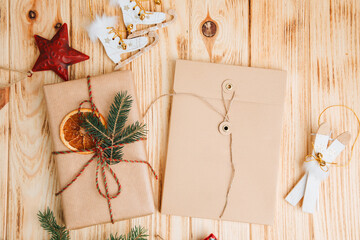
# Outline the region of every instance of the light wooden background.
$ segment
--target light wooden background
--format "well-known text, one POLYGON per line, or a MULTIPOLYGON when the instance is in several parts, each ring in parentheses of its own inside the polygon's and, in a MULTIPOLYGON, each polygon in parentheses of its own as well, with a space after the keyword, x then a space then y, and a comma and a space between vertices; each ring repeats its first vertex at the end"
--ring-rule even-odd
MULTIPOLYGON (((132 69, 137 85, 142 110, 159 94, 168 92, 172 86, 175 59, 185 59, 288 70, 288 82, 282 150, 279 195, 275 225, 271 227, 252 224, 227 222, 162 215, 158 213, 148 217, 92 227, 71 232, 72 239, 106 239, 110 233, 126 233, 132 226, 140 224, 148 228, 152 240, 157 233, 165 239, 190 239, 201 240, 212 232, 222 240, 241 239, 360 239, 360 143, 356 146, 353 160, 349 168, 342 169, 338 168, 332 169, 330 177, 321 186, 319 212, 314 215, 303 214, 299 207, 292 207, 282 199, 303 173, 302 160, 309 151, 311 146, 309 133, 317 127, 317 115, 325 107, 332 104, 345 104, 353 108, 360 114, 359 96, 360 92, 360 0, 164 0, 160 7, 151 0, 143 3, 147 9, 163 11, 174 7, 179 15, 177 22, 165 30, 160 31, 160 44, 128 67, 132 69), (216 21, 219 27, 215 41, 206 42, 200 31, 200 24, 208 15, 216 21)), ((51 145, 42 85, 61 81, 53 72, 36 73, 32 78, 10 87, 9 101, 0 111, 0 239, 48 239, 48 235, 41 229, 36 216, 37 212, 49 206, 61 220, 60 200, 53 195, 57 189, 56 172, 51 154, 51 145)), ((89 55, 91 59, 71 67, 70 79, 111 72, 114 68, 100 44, 90 42, 84 29, 90 18, 87 0, 0 0, 0 64, 23 70, 31 69, 39 53, 32 35, 39 34, 49 39, 56 33, 55 23, 68 23, 71 46, 89 55), (27 14, 31 9, 37 13, 36 19, 30 19, 27 14)), ((160 203, 161 189, 165 163, 169 106, 167 100, 156 106, 153 115, 147 118, 150 133, 148 143, 150 161, 160 174, 161 180, 154 183, 156 202, 160 203)), ((328 112, 327 117, 336 133, 346 130, 356 133, 358 129, 355 118, 346 111, 336 109, 328 112)), ((107 0, 94 0, 94 12, 121 16, 119 9, 109 6, 107 0)), ((19 74, 0 71, 0 83, 8 83, 18 78, 19 74)), ((349 157, 349 151, 342 156, 343 161, 349 157)))

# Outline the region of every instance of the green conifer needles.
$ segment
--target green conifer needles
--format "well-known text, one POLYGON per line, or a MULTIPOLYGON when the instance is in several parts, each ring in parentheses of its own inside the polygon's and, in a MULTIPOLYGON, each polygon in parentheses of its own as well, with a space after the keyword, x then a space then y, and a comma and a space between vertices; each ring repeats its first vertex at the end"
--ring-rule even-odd
POLYGON ((69 235, 69 231, 63 226, 58 225, 52 211, 48 208, 43 212, 39 211, 38 214, 38 218, 41 224, 41 227, 48 232, 51 236, 50 240, 68 240, 70 239, 69 235))
POLYGON ((129 233, 127 235, 123 235, 117 236, 117 234, 115 235, 110 234, 110 239, 108 240, 147 240, 148 235, 146 234, 147 232, 148 231, 144 228, 140 226, 135 226, 135 227, 131 229, 129 233))
MULTIPOLYGON (((52 211, 48 208, 43 212, 39 211, 38 214, 38 218, 41 224, 41 227, 49 233, 51 237, 50 240, 70 240, 69 230, 66 229, 65 226, 61 226, 57 224, 56 220, 52 211)), ((107 240, 147 240, 148 235, 147 234, 147 229, 144 228, 140 226, 134 226, 127 235, 120 235, 118 236, 117 232, 115 235, 111 234, 110 233, 110 238, 107 240)))
POLYGON ((115 147, 106 149, 104 152, 106 158, 117 159, 122 159, 123 155, 123 146, 116 146, 116 145, 132 143, 146 137, 146 128, 145 124, 140 123, 137 121, 129 125, 125 126, 128 119, 133 101, 130 95, 125 92, 121 92, 116 95, 110 109, 107 121, 107 127, 103 124, 95 114, 89 114, 85 115, 81 125, 93 138, 100 142, 101 147, 104 148, 115 146, 115 147))

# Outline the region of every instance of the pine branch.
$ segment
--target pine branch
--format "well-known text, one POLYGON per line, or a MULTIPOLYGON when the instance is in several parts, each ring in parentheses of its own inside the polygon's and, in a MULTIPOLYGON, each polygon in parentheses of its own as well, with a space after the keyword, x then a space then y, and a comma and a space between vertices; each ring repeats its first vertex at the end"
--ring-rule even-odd
MULTIPOLYGON (((115 150, 111 151, 112 149, 107 149, 104 151, 105 155, 107 158, 116 159, 123 159, 123 150, 124 146, 120 146, 115 148, 114 149, 115 150)), ((116 164, 120 162, 114 161, 106 161, 110 164, 116 164)), ((101 146, 104 147, 105 147, 105 143, 104 145, 101 146)))
POLYGON ((81 126, 86 130, 86 132, 94 138, 100 141, 104 140, 105 139, 109 139, 108 135, 107 134, 106 128, 102 122, 100 121, 98 117, 93 114, 87 114, 81 122, 81 126))
MULTIPOLYGON (((132 143, 146 137, 146 125, 138 122, 138 121, 126 127, 125 127, 131 108, 133 102, 130 95, 125 92, 121 92, 116 95, 110 108, 107 125, 107 130, 104 124, 100 121, 98 117, 93 114, 84 115, 81 125, 86 131, 90 135, 95 139, 100 142, 102 148, 104 148, 104 154, 107 158, 114 159, 123 159, 123 151, 124 145, 110 148, 108 147, 124 144, 132 143)), ((108 161, 108 163, 112 164, 119 163, 114 161, 108 161)))
POLYGON ((146 134, 146 125, 138 122, 136 122, 128 126, 124 129, 122 133, 117 136, 115 136, 115 144, 125 144, 134 142, 142 138, 145 138, 146 134))
POLYGON ((45 230, 50 234, 51 234, 51 240, 70 240, 69 233, 69 231, 64 227, 66 226, 59 226, 57 223, 53 213, 48 207, 44 212, 39 211, 38 214, 38 218, 41 224, 41 227, 45 230))
POLYGON ((108 240, 147 240, 148 235, 146 234, 148 230, 140 226, 134 226, 136 227, 132 228, 128 234, 129 235, 123 235, 117 236, 117 234, 115 234, 115 237, 112 233, 110 236, 110 239, 108 240))
POLYGON ((107 122, 108 124, 108 136, 112 137, 116 135, 122 131, 128 118, 128 115, 131 109, 132 101, 131 96, 126 94, 128 93, 126 92, 121 92, 116 95, 112 104, 110 108, 110 110, 107 122))
MULTIPOLYGON (((114 137, 123 129, 128 118, 128 115, 131 109, 132 101, 131 96, 126 94, 128 92, 121 92, 116 95, 112 104, 110 108, 108 119, 108 135, 112 140, 106 141, 107 145, 114 145, 114 137)), ((112 148, 108 150, 105 154, 111 159, 121 159, 123 155, 122 152, 122 147, 118 147, 117 149, 112 148)))
MULTIPOLYGON (((57 224, 56 220, 52 211, 48 208, 43 212, 39 211, 37 215, 43 229, 47 231, 51 236, 50 240, 70 240, 69 230, 66 229, 65 226, 61 226, 57 224)), ((107 240, 147 240, 148 234, 146 234, 148 230, 140 226, 135 226, 135 227, 131 229, 129 233, 127 235, 123 234, 124 235, 117 236, 117 232, 115 235, 111 234, 109 239, 107 240)))

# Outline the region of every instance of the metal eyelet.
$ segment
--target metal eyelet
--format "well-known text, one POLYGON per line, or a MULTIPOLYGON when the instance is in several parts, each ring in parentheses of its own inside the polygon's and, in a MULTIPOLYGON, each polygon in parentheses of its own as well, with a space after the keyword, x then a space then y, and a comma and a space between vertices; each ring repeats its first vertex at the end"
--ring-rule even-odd
POLYGON ((231 93, 235 91, 236 86, 232 80, 230 79, 228 79, 224 81, 222 85, 222 87, 223 91, 227 93, 231 93))
POLYGON ((219 132, 224 135, 228 135, 231 134, 231 126, 230 122, 225 121, 221 123, 220 122, 219 128, 219 132))
POLYGON ((225 86, 228 91, 229 89, 229 91, 233 89, 233 85, 231 83, 227 83, 229 84, 225 84, 227 85, 225 86))

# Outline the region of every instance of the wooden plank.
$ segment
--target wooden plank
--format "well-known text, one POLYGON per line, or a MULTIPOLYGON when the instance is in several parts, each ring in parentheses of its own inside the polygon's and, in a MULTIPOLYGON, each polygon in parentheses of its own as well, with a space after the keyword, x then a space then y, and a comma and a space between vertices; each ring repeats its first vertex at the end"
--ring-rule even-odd
MULTIPOLYGON (((170 9, 176 9, 177 15, 177 21, 167 28, 159 31, 160 37, 158 57, 156 61, 160 67, 156 71, 160 74, 142 88, 144 96, 143 109, 150 104, 154 98, 164 93, 169 93, 173 88, 175 64, 176 59, 189 59, 189 18, 190 0, 175 0, 171 1, 162 1, 161 8, 156 6, 155 11, 162 11, 166 12, 170 9), (156 87, 151 90, 151 86, 156 87)), ((161 102, 157 103, 145 118, 150 130, 148 145, 149 156, 153 164, 155 164, 157 170, 160 174, 160 179, 155 187, 155 201, 159 209, 161 205, 161 196, 165 170, 168 136, 169 119, 171 98, 164 98, 161 102)), ((155 234, 159 234, 164 239, 189 239, 190 235, 190 222, 189 218, 183 217, 162 215, 158 212, 155 217, 156 224, 153 226, 155 234)), ((149 65, 147 71, 152 71, 151 65, 149 65)), ((146 75, 146 71, 141 74, 146 75)))
MULTIPOLYGON (((194 60, 248 66, 250 54, 249 43, 249 1, 242 0, 238 1, 216 0, 209 0, 203 1, 191 0, 189 6, 190 10, 189 15, 189 59, 194 60), (203 25, 207 21, 215 22, 217 30, 214 36, 210 38, 203 35, 203 25)), ((190 222, 190 235, 188 239, 203 239, 211 233, 213 233, 220 239, 249 239, 249 224, 243 223, 234 223, 222 221, 208 220, 192 218, 190 222)), ((211 24, 204 27, 205 28, 211 28, 211 24)))
POLYGON ((253 224, 251 227, 251 237, 254 239, 291 239, 295 237, 302 239, 310 239, 312 231, 308 216, 302 213, 298 208, 294 208, 285 202, 284 198, 293 185, 294 185, 303 173, 302 166, 304 156, 307 154, 310 129, 310 123, 309 112, 311 108, 310 104, 308 91, 310 90, 309 67, 309 5, 308 1, 304 1, 292 0, 285 3, 282 1, 251 1, 251 66, 258 67, 263 67, 286 70, 288 83, 285 109, 283 135, 281 168, 279 182, 280 183, 276 215, 276 219, 273 227, 262 226, 253 224))
MULTIPOLYGON (((9 99, 9 88, 4 89, 0 89, 0 167, 0 227, 0 239, 6 239, 7 227, 7 217, 8 195, 8 157, 9 151, 8 152, 9 138, 9 107, 8 103, 9 99)), ((2 50, 0 56, 0 65, 6 66, 10 63, 9 48, 9 0, 0 0, 0 32, 1 30, 0 39, 0 46, 2 46, 2 50)), ((0 84, 5 84, 9 83, 10 75, 7 71, 0 70, 0 84)))
MULTIPOLYGON (((41 228, 36 215, 39 210, 43 210, 48 206, 53 209, 59 206, 59 200, 53 196, 56 189, 56 175, 54 169, 54 163, 51 157, 51 144, 46 117, 46 110, 42 87, 43 83, 50 83, 59 81, 58 77, 52 72, 37 72, 31 78, 17 84, 11 88, 10 111, 10 125, 11 131, 10 135, 8 191, 7 226, 7 239, 42 239, 47 238, 47 233, 41 228)), ((34 34, 39 34, 50 40, 56 31, 54 27, 58 21, 69 20, 69 0, 60 0, 55 2, 12 0, 10 4, 10 37, 11 41, 10 52, 11 60, 10 67, 17 69, 31 69, 39 53, 33 37, 34 34), (29 18, 29 10, 33 10, 36 15, 34 19, 29 18)), ((18 75, 12 74, 12 80, 18 75)))
MULTIPOLYGON (((315 128, 318 114, 326 107, 333 104, 344 104, 352 108, 359 113, 360 109, 358 102, 359 90, 359 80, 360 76, 359 67, 360 58, 359 51, 360 46, 358 37, 360 33, 359 26, 360 21, 359 16, 360 2, 353 0, 332 0, 328 1, 322 0, 315 3, 310 1, 310 57, 312 85, 311 90, 311 100, 313 107, 312 124, 315 128)), ((313 216, 314 230, 314 238, 319 239, 357 239, 360 235, 360 223, 359 219, 360 205, 360 178, 359 174, 360 164, 358 160, 359 144, 355 147, 353 159, 350 166, 345 168, 331 168, 329 179, 323 182, 320 192, 320 211, 313 216)), ((323 119, 329 122, 335 136, 348 129, 355 136, 359 128, 355 118, 351 112, 339 108, 329 110, 323 119)), ((340 160, 344 162, 350 158, 350 146, 340 160)))

